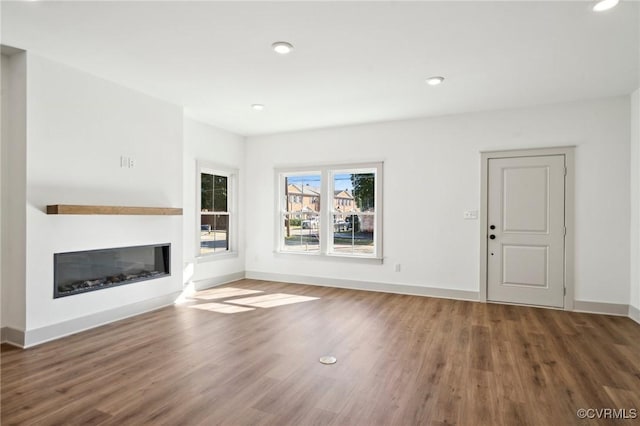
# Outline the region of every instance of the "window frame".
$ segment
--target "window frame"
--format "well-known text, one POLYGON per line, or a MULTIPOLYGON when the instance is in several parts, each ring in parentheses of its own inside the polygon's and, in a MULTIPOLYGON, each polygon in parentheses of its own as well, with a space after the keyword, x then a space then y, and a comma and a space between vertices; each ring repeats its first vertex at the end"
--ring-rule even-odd
MULTIPOLYGON (((382 263, 383 259, 383 162, 329 164, 314 166, 291 166, 275 168, 275 195, 276 199, 275 232, 275 241, 274 252, 279 255, 294 255, 328 259, 382 263), (368 214, 374 216, 374 253, 370 255, 341 253, 333 251, 334 231, 333 216, 336 211, 334 204, 334 175, 342 173, 371 173, 375 173, 374 200, 375 211, 368 214), (284 230, 281 222, 286 209, 286 198, 284 193, 285 177, 293 175, 317 175, 321 176, 320 194, 319 201, 321 205, 319 213, 320 229, 320 237, 319 252, 300 252, 284 250, 284 230)), ((358 211, 359 216, 367 213, 358 211)))
POLYGON ((238 169, 218 164, 205 161, 196 161, 196 224, 195 228, 196 236, 195 240, 196 252, 196 258, 198 262, 218 259, 228 257, 238 257, 238 251, 237 243, 238 223, 237 205, 238 199, 238 169), (202 177, 200 177, 204 173, 217 176, 223 176, 227 178, 227 208, 226 212, 212 212, 212 214, 225 214, 229 217, 228 233, 228 250, 218 252, 204 253, 201 252, 201 233, 202 197, 201 193, 202 177))

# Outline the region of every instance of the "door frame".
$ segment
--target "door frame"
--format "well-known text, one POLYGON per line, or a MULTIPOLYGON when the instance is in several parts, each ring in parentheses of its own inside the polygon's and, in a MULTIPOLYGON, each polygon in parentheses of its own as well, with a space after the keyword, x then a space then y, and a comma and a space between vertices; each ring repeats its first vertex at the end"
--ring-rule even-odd
POLYGON ((487 263, 488 257, 488 175, 490 159, 542 156, 564 155, 566 171, 565 180, 565 223, 566 231, 564 249, 564 283, 565 287, 564 302, 564 310, 570 311, 574 310, 574 241, 575 237, 574 216, 574 195, 575 183, 574 156, 575 146, 563 146, 559 147, 509 150, 491 151, 481 151, 481 205, 479 215, 480 237, 480 284, 479 301, 487 303, 488 279, 487 263))

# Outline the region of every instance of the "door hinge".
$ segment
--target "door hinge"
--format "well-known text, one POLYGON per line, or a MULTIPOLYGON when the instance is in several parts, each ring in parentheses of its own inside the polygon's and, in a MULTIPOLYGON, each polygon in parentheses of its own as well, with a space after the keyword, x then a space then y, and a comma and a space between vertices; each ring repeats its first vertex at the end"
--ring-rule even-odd
POLYGON ((564 293, 565 297, 567 293, 567 290, 565 286, 564 288, 564 293))
POLYGON ((567 234, 567 228, 565 225, 564 230, 564 236, 568 235, 567 234))
POLYGON ((565 165, 564 170, 564 176, 567 176, 567 168, 565 165))

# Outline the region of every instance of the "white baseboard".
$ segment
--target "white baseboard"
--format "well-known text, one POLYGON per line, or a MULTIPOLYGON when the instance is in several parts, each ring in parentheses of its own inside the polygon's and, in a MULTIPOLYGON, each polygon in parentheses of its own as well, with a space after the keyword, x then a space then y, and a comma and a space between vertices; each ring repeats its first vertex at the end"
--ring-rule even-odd
POLYGON ((639 324, 640 324, 640 309, 636 308, 635 306, 629 305, 628 312, 628 316, 633 320, 639 324))
POLYGON ((201 280, 193 281, 194 290, 198 291, 213 287, 214 287, 240 280, 245 278, 245 271, 235 273, 201 280))
POLYGON ((102 325, 172 305, 181 292, 178 292, 170 294, 104 311, 36 329, 28 330, 24 334, 22 347, 27 348, 102 325))
POLYGON ((19 330, 8 327, 2 327, 0 330, 0 343, 5 343, 22 348, 24 348, 24 335, 25 335, 24 331, 19 330))
POLYGON ((253 279, 313 285, 380 292, 433 297, 472 301, 478 301, 479 297, 479 292, 461 290, 449 289, 402 284, 395 284, 365 281, 351 280, 283 274, 254 271, 245 271, 245 277, 249 279, 253 279))
POLYGON ((629 305, 625 304, 606 303, 602 302, 585 301, 575 300, 574 303, 574 311, 580 312, 601 314, 623 316, 629 316, 629 305))

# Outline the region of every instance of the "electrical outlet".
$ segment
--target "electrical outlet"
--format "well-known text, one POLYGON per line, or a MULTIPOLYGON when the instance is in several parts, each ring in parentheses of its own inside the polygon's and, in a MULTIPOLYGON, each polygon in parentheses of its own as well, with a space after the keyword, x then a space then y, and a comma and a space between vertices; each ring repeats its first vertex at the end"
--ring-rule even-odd
POLYGON ((400 272, 401 270, 401 264, 397 263, 394 266, 395 273, 396 272, 400 272))
POLYGON ((464 220, 465 219, 472 220, 478 219, 478 211, 476 210, 472 210, 470 211, 465 211, 463 215, 464 220))
POLYGON ((120 159, 120 167, 123 168, 134 168, 136 163, 136 160, 130 157, 126 156, 121 156, 120 159))

